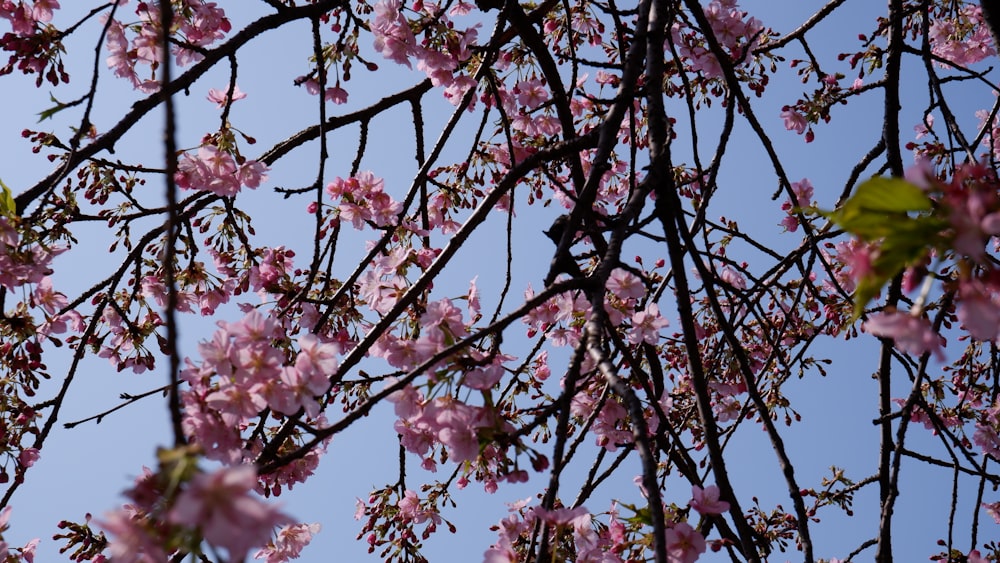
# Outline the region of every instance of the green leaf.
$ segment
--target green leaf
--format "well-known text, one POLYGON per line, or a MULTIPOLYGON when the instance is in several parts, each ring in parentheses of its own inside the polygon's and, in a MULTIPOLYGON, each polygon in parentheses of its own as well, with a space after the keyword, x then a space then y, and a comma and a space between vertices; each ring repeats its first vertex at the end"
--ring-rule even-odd
POLYGON ((847 232, 873 245, 871 272, 858 281, 854 299, 854 319, 858 318, 869 301, 876 296, 889 281, 910 266, 918 263, 926 257, 931 247, 935 246, 948 224, 946 220, 938 218, 929 213, 933 208, 933 202, 919 187, 899 178, 874 177, 859 186, 851 197, 837 210, 830 212, 819 212, 847 232))
POLYGON ((848 202, 849 204, 874 211, 891 212, 928 211, 932 208, 932 202, 920 188, 911 183, 899 178, 873 177, 859 186, 848 202))
POLYGON ((854 195, 835 211, 820 213, 832 220, 846 231, 857 236, 863 240, 872 241, 888 236, 899 228, 898 222, 905 222, 911 219, 907 214, 911 212, 924 212, 932 210, 932 202, 917 186, 897 178, 875 177, 859 185, 854 195))
POLYGON ((859 280, 854 297, 854 320, 858 318, 867 304, 889 281, 907 268, 923 261, 940 236, 940 234, 948 225, 947 221, 931 216, 889 221, 886 234, 876 245, 876 249, 872 259, 872 272, 859 280))
POLYGON ((50 118, 57 113, 70 106, 63 103, 58 100, 50 92, 50 100, 57 105, 43 111, 38 114, 40 116, 38 121, 39 123, 45 120, 50 118))
POLYGON ((11 218, 16 216, 16 203, 11 190, 0 179, 0 215, 11 218))

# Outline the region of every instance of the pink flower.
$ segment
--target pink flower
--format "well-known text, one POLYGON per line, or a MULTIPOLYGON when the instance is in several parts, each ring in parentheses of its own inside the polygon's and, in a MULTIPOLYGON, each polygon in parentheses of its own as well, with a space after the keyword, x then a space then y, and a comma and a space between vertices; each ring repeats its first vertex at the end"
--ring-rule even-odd
POLYGON ((54 291, 52 286, 51 277, 45 276, 37 285, 33 297, 34 303, 42 308, 50 314, 55 314, 68 305, 68 301, 65 295, 59 292, 54 291))
POLYGON ((624 301, 631 299, 639 299, 646 293, 646 289, 639 277, 624 269, 618 268, 611 272, 608 280, 607 287, 610 292, 624 301))
POLYGON ((26 448, 19 453, 18 460, 20 465, 25 468, 33 466, 40 456, 40 452, 35 448, 26 448))
POLYGON ((500 365, 496 363, 484 367, 472 369, 466 373, 463 380, 463 384, 468 388, 484 391, 493 388, 501 379, 504 374, 504 368, 500 365))
POLYGON ((809 179, 805 178, 800 181, 791 183, 791 189, 795 196, 795 206, 802 208, 808 207, 812 203, 812 199, 814 192, 814 188, 809 179))
POLYGON ((549 99, 549 95, 542 83, 541 79, 533 79, 521 81, 516 85, 517 98, 518 102, 529 110, 533 110, 549 99))
POLYGON ((983 412, 981 421, 976 422, 973 438, 973 442, 980 447, 985 454, 995 457, 1000 457, 1000 436, 997 431, 998 425, 1000 422, 1000 404, 995 404, 983 412))
POLYGON ((21 558, 28 563, 34 563, 35 551, 37 547, 40 542, 40 538, 36 538, 29 541, 25 546, 21 548, 21 558))
POLYGON ((149 563, 167 561, 167 555, 159 545, 155 538, 151 537, 142 522, 144 515, 131 506, 127 505, 106 515, 100 525, 113 536, 108 547, 112 560, 116 563, 149 563))
POLYGON ((267 402, 262 395, 263 385, 259 383, 227 381, 220 385, 218 390, 208 395, 205 399, 205 404, 219 414, 227 425, 238 426, 253 417, 267 406, 267 402))
POLYGON ((326 392, 329 387, 328 377, 336 371, 338 364, 336 357, 337 349, 336 345, 322 342, 313 334, 302 335, 298 340, 301 350, 296 357, 295 368, 309 379, 306 387, 315 395, 320 395, 326 392))
POLYGON ((741 274, 733 268, 729 266, 724 266, 720 272, 720 279, 727 284, 736 289, 741 290, 745 290, 747 286, 746 281, 742 274, 741 274))
POLYGON ((787 130, 794 131, 799 134, 803 134, 806 130, 808 124, 805 117, 787 106, 786 106, 781 113, 781 117, 784 121, 784 125, 787 130))
POLYGON ((728 502, 720 500, 720 489, 715 485, 711 485, 703 489, 696 485, 692 485, 692 499, 688 504, 702 515, 717 515, 728 511, 731 508, 728 502))
POLYGON ((326 101, 329 101, 335 104, 343 104, 347 102, 348 98, 348 92, 339 86, 328 88, 324 97, 326 101))
POLYGON ((994 520, 998 524, 1000 524, 1000 501, 995 503, 983 503, 982 506, 986 511, 994 520))
POLYGON ((32 17, 39 22, 47 23, 51 21, 53 16, 53 10, 61 8, 58 0, 35 0, 32 9, 32 17))
POLYGON ((960 283, 959 293, 961 298, 957 311, 958 317, 966 330, 976 339, 982 341, 994 341, 1000 338, 1000 306, 994 291, 984 284, 966 280, 960 283))
POLYGON ((932 352, 941 360, 945 359, 941 347, 941 337, 935 333, 927 319, 914 317, 906 313, 898 312, 883 312, 872 316, 863 325, 862 329, 873 335, 893 339, 897 348, 904 352, 916 355, 921 355, 926 352, 932 352))
POLYGON ((632 329, 629 333, 628 339, 630 343, 634 345, 643 342, 655 345, 659 340, 659 333, 660 329, 668 325, 668 321, 661 316, 657 304, 652 303, 647 305, 643 311, 639 311, 633 314, 632 319, 632 329))
POLYGON ((426 515, 420 507, 420 503, 419 499, 414 491, 407 489, 404 494, 404 496, 398 503, 399 514, 401 519, 405 522, 413 522, 420 523, 426 519, 426 515))
POLYGON ((705 539, 700 533, 685 522, 680 522, 665 531, 668 563, 694 563, 707 548, 705 539))
POLYGON ((28 36, 33 34, 36 21, 32 13, 23 3, 19 3, 15 8, 11 2, 6 2, 0 5, 4 11, 0 12, 5 18, 10 20, 13 32, 18 35, 24 36, 28 36))
POLYGON ((918 140, 928 135, 933 127, 935 119, 934 114, 928 114, 924 119, 924 121, 914 127, 915 137, 918 140))
POLYGON ((0 510, 0 533, 6 530, 9 526, 9 521, 12 511, 12 506, 8 506, 0 510))
POLYGON ((989 28, 983 20, 982 10, 980 6, 967 5, 952 19, 943 19, 934 21, 930 27, 929 33, 932 53, 957 65, 967 66, 980 61, 989 56, 996 54, 989 28))
POLYGON ((254 559, 265 559, 267 563, 282 563, 299 557, 303 548, 310 543, 313 536, 321 530, 320 524, 314 523, 312 524, 304 524, 286 525, 279 530, 275 540, 266 547, 255 554, 254 559))
POLYGON ((229 553, 229 560, 240 561, 252 547, 265 545, 269 541, 273 527, 290 522, 288 517, 250 493, 257 483, 256 469, 246 465, 229 468, 223 468, 211 473, 200 473, 193 478, 186 489, 179 495, 167 518, 171 523, 199 528, 206 541, 215 546, 226 548, 229 553))
POLYGON ((400 0, 381 0, 374 5, 375 19, 370 25, 371 32, 375 39, 373 47, 388 59, 405 66, 410 67, 409 56, 416 53, 417 42, 408 22, 400 12, 401 4, 400 0))
MULTIPOLYGON (((223 108, 230 99, 227 95, 228 93, 228 89, 221 90, 213 89, 209 89, 207 99, 217 104, 218 108, 223 108)), ((241 91, 237 83, 234 87, 231 101, 235 101, 246 98, 247 94, 241 91)))

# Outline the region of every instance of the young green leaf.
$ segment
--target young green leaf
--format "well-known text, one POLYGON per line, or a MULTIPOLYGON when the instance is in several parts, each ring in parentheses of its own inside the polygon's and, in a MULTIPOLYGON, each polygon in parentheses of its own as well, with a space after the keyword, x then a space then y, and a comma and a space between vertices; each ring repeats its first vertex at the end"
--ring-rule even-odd
POLYGON ((7 217, 14 217, 16 214, 16 204, 12 192, 9 187, 4 184, 2 180, 0 180, 0 215, 7 217))
POLYGON ((871 271, 858 281, 854 299, 854 317, 860 316, 868 302, 877 295, 888 282, 907 268, 922 261, 947 227, 947 221, 926 213, 933 209, 933 203, 919 187, 899 178, 874 177, 858 186, 854 194, 836 211, 819 213, 830 219, 845 231, 873 245, 871 271))

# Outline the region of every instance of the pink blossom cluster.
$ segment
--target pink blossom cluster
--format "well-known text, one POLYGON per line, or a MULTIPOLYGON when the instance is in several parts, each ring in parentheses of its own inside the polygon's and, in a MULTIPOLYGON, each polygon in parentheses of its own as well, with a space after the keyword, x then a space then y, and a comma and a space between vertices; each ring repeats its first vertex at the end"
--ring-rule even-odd
POLYGON ((612 524, 606 528, 595 527, 591 513, 585 507, 545 509, 539 506, 527 507, 527 501, 521 501, 511 506, 511 515, 498 523, 498 540, 484 554, 484 563, 516 563, 522 560, 517 547, 524 539, 532 536, 538 526, 544 526, 551 529, 550 540, 553 544, 554 555, 558 555, 559 547, 555 540, 565 534, 571 536, 576 552, 575 561, 591 563, 621 563, 625 561, 615 552, 617 544, 625 540, 624 527, 612 515, 612 524))
POLYGON ((11 22, 13 33, 24 36, 33 34, 37 23, 48 23, 52 21, 53 15, 53 10, 60 8, 59 0, 35 0, 31 2, 8 0, 1 0, 0 5, 0 17, 11 22))
POLYGON ((962 268, 957 284, 958 316, 964 327, 976 340, 996 342, 1000 337, 1000 272, 992 256, 987 254, 986 246, 1000 234, 1000 182, 990 165, 971 162, 958 168, 948 183, 928 177, 928 188, 941 192, 940 203, 950 226, 945 235, 949 247, 957 252, 959 261, 972 266, 962 268))
POLYGON ((411 555, 419 556, 420 540, 427 540, 443 523, 451 533, 456 533, 456 527, 440 515, 440 493, 448 488, 439 483, 433 486, 422 487, 422 491, 429 491, 428 495, 422 499, 415 491, 397 486, 388 486, 372 492, 366 501, 359 498, 356 504, 355 519, 365 521, 358 536, 359 540, 363 537, 368 545, 368 553, 374 553, 378 547, 384 547, 382 554, 383 558, 391 550, 402 556, 411 555), (418 536, 417 526, 423 527, 418 536))
POLYGON ((11 22, 12 32, 6 33, 0 38, 0 48, 12 53, 6 65, 0 68, 0 75, 11 73, 16 65, 17 69, 26 74, 37 74, 36 85, 40 87, 44 78, 54 85, 58 85, 60 81, 68 83, 69 77, 64 68, 61 56, 63 51, 56 29, 49 24, 53 18, 53 10, 61 8, 58 0, 35 0, 31 2, 7 0, 0 0, 0 18, 11 22))
POLYGON ((132 369, 134 373, 142 373, 154 367, 155 359, 151 351, 145 348, 144 343, 145 337, 164 324, 159 313, 147 307, 138 313, 134 319, 123 319, 116 308, 106 306, 101 315, 101 325, 106 331, 93 340, 100 343, 100 348, 96 356, 107 359, 119 370, 132 369))
POLYGON ((857 77, 847 89, 839 82, 846 77, 842 73, 830 74, 822 73, 806 60, 795 59, 790 63, 792 67, 799 67, 799 73, 803 83, 807 83, 814 72, 818 75, 817 86, 812 94, 798 100, 795 104, 782 106, 780 116, 786 129, 804 136, 805 142, 810 143, 815 139, 815 133, 810 124, 831 121, 830 111, 833 106, 844 103, 845 99, 861 92, 865 84, 861 76, 857 77))
MULTIPOLYGON (((197 312, 203 316, 209 316, 215 313, 218 306, 227 303, 236 285, 236 280, 231 278, 219 284, 213 284, 206 278, 194 281, 186 290, 177 291, 176 311, 189 313, 197 312)), ((161 309, 167 305, 167 290, 162 280, 158 276, 150 275, 144 277, 141 281, 141 292, 143 296, 154 301, 161 309)))
MULTIPOLYGON (((764 28, 760 21, 753 17, 747 18, 748 13, 739 9, 736 0, 713 0, 703 9, 709 22, 715 37, 734 62, 745 63, 748 58, 746 54, 754 49, 758 43, 760 34, 764 28)), ((721 78, 723 73, 719 62, 711 51, 705 39, 693 30, 686 30, 681 23, 675 23, 671 29, 672 40, 682 58, 686 59, 692 70, 701 73, 706 79, 721 78)))
POLYGON ((282 246, 258 249, 259 259, 250 269, 248 279, 251 289, 263 297, 266 293, 281 294, 283 287, 289 283, 294 272, 293 268, 295 252, 282 246))
POLYGON ((842 291, 847 294, 853 293, 857 285, 857 281, 872 273, 871 259, 873 250, 868 244, 856 238, 852 238, 848 240, 830 244, 823 252, 824 257, 832 267, 833 279, 824 281, 823 288, 828 294, 835 295, 842 291))
MULTIPOLYGON (((127 26, 116 20, 109 21, 105 45, 108 52, 107 64, 118 77, 128 79, 135 88, 147 93, 155 92, 161 86, 154 73, 162 61, 160 17, 158 4, 150 2, 139 2, 135 10, 140 21, 127 26), (148 78, 140 78, 136 65, 147 65, 151 70, 148 78), (128 32, 132 32, 133 36, 129 41, 128 32)), ((181 0, 182 9, 174 8, 178 38, 183 42, 199 47, 207 47, 224 37, 232 29, 223 9, 218 7, 216 3, 202 0, 181 0)), ((177 66, 183 66, 201 60, 203 56, 194 50, 175 45, 172 50, 177 66)))
MULTIPOLYGON (((409 283, 404 275, 406 267, 414 262, 415 256, 411 249, 400 245, 391 249, 384 255, 377 257, 358 282, 359 294, 371 309, 382 314, 387 313, 408 288, 409 283)), ((403 369, 416 366, 439 349, 441 338, 435 339, 425 333, 415 340, 411 339, 398 340, 388 331, 376 344, 376 355, 384 358, 395 367, 403 369)))
POLYGON ((957 65, 969 66, 997 53, 989 29, 984 20, 981 7, 973 3, 966 3, 954 17, 935 19, 930 27, 929 34, 932 53, 939 57, 957 65))
POLYGON ((478 38, 478 24, 461 31, 456 30, 449 16, 464 14, 466 4, 460 3, 447 13, 436 3, 429 1, 419 1, 415 3, 413 9, 417 21, 410 21, 403 13, 405 7, 402 0, 381 0, 375 4, 375 18, 369 25, 374 38, 374 48, 386 58, 404 66, 411 67, 411 59, 416 60, 418 69, 424 72, 431 80, 434 86, 443 88, 445 97, 457 105, 466 91, 476 85, 475 80, 458 70, 460 65, 472 57, 471 48, 478 38), (424 39, 418 42, 414 29, 424 32, 424 39))
MULTIPOLYGON (((242 319, 234 323, 222 323, 210 341, 198 344, 202 362, 197 365, 190 363, 181 376, 190 387, 181 394, 184 415, 183 425, 187 434, 202 447, 207 458, 233 464, 252 457, 254 452, 246 451, 241 433, 257 415, 266 408, 280 414, 291 415, 301 411, 311 418, 318 418, 321 408, 319 398, 330 389, 329 377, 336 371, 341 350, 338 345, 312 334, 300 335, 297 340, 298 350, 288 362, 286 351, 274 344, 288 340, 284 328, 272 318, 253 309, 242 319)), ((295 481, 302 481, 312 469, 307 466, 296 468, 287 475, 295 481)))
POLYGON ((262 549, 255 554, 254 559, 264 559, 265 563, 282 563, 299 557, 304 547, 310 543, 313 536, 319 532, 321 528, 319 523, 311 524, 287 524, 279 529, 275 538, 262 549))
POLYGON ((211 192, 221 196, 231 197, 237 195, 243 187, 257 189, 267 178, 268 167, 257 160, 238 160, 229 152, 212 145, 207 144, 200 147, 196 155, 185 153, 178 160, 175 181, 180 188, 211 192))
MULTIPOLYGON (((476 460, 480 453, 480 430, 497 426, 496 416, 492 409, 471 405, 450 396, 439 397, 431 400, 426 400, 422 393, 410 385, 390 396, 390 401, 395 404, 395 411, 398 418, 394 428, 400 436, 400 442, 406 450, 422 457, 426 456, 431 448, 439 444, 448 449, 448 459, 459 464, 476 460)), ((433 458, 425 462, 425 467, 433 468, 433 458)))
MULTIPOLYGON (((928 242, 931 251, 956 263, 957 278, 945 285, 954 292, 958 318, 967 332, 977 341, 1000 341, 1000 272, 986 246, 1000 234, 1000 182, 991 167, 981 163, 967 163, 958 167, 950 180, 940 179, 924 166, 907 171, 907 178, 922 188, 936 202, 936 216, 945 219, 945 228, 928 242)), ((897 347, 913 355, 931 352, 943 360, 941 349, 943 340, 919 312, 884 311, 871 317, 864 325, 865 330, 875 335, 894 339, 897 347)), ((871 274, 873 259, 881 250, 877 242, 866 245, 856 245, 851 252, 851 274, 857 281, 871 274)), ((904 291, 915 291, 927 274, 925 263, 909 265, 904 275, 904 291)))
POLYGON ((976 422, 976 429, 973 436, 973 440, 982 450, 985 455, 991 456, 995 459, 1000 459, 1000 419, 1000 400, 997 403, 980 413, 980 420, 976 422))
MULTIPOLYGON (((555 296, 542 305, 532 310, 524 317, 523 322, 529 326, 527 333, 529 339, 539 333, 545 333, 552 344, 556 346, 575 346, 582 337, 583 323, 589 316, 590 305, 584 296, 578 292, 567 292, 555 296)), ((534 292, 530 285, 525 292, 525 299, 529 300, 534 297, 534 292)))
POLYGON ((794 195, 794 202, 790 197, 782 204, 781 209, 788 214, 780 223, 788 232, 794 232, 798 229, 799 223, 798 214, 813 204, 812 199, 814 191, 814 187, 808 179, 804 179, 800 181, 791 183, 791 188, 794 195))
MULTIPOLYGON (((656 303, 639 304, 640 299, 646 295, 646 288, 639 276, 624 268, 616 268, 610 275, 608 281, 608 292, 605 309, 612 324, 621 328, 628 342, 633 345, 660 343, 661 330, 669 324, 656 303)), ((550 342, 557 346, 572 346, 579 342, 583 324, 590 315, 590 304, 581 293, 561 293, 527 314, 522 321, 529 326, 527 335, 531 337, 540 332, 546 332, 550 342)), ((526 299, 531 299, 535 294, 530 286, 525 292, 526 299)))
MULTIPOLYGON (((559 541, 566 536, 571 536, 576 550, 574 561, 590 563, 618 563, 634 560, 629 556, 635 544, 649 545, 650 539, 647 534, 639 533, 635 520, 627 523, 619 518, 618 508, 614 507, 608 512, 608 524, 600 524, 585 507, 546 509, 540 506, 528 507, 528 499, 510 505, 510 515, 498 523, 498 540, 484 553, 484 563, 516 563, 522 561, 522 552, 518 548, 528 538, 537 537, 538 526, 548 527, 554 559, 559 556, 559 541)), ((669 563, 694 563, 706 551, 709 543, 701 533, 685 520, 669 522, 664 535, 669 563)), ((729 510, 729 504, 719 498, 719 489, 713 485, 703 488, 693 485, 690 506, 706 517, 719 515, 729 510)))
MULTIPOLYGON (((112 560, 121 563, 140 563, 168 560, 168 555, 179 546, 198 552, 202 539, 215 549, 222 548, 227 551, 229 560, 240 561, 254 548, 270 544, 272 553, 277 554, 276 543, 271 541, 274 528, 292 523, 290 518, 252 492, 257 482, 255 467, 246 465, 220 468, 212 472, 197 471, 178 484, 178 477, 188 472, 167 464, 159 474, 146 469, 134 487, 126 493, 132 502, 106 515, 100 525, 114 536, 108 547, 112 560), (191 545, 192 532, 196 534, 195 544, 191 545)), ((285 555, 298 552, 312 538, 303 534, 291 534, 274 541, 283 543, 285 555)), ((283 561, 288 560, 272 557, 267 561, 283 561)))
POLYGON ((356 229, 363 230, 369 221, 380 227, 396 226, 398 220, 398 216, 402 209, 402 204, 394 200, 384 189, 384 180, 369 171, 362 171, 354 176, 345 179, 337 177, 325 187, 325 193, 336 202, 337 215, 339 219, 349 221, 356 229))
POLYGON ((629 446, 633 441, 632 431, 626 420, 627 412, 621 403, 613 399, 609 399, 604 402, 599 411, 596 411, 602 390, 597 388, 602 386, 592 385, 589 393, 578 393, 573 396, 571 404, 571 414, 581 420, 588 420, 596 413, 590 432, 596 436, 596 445, 602 447, 611 452, 617 451, 619 446, 629 446))
POLYGON ((23 244, 20 235, 11 219, 0 216, 0 284, 11 291, 26 284, 36 284, 40 282, 51 273, 51 263, 53 258, 65 251, 63 247, 49 247, 39 244, 23 244))

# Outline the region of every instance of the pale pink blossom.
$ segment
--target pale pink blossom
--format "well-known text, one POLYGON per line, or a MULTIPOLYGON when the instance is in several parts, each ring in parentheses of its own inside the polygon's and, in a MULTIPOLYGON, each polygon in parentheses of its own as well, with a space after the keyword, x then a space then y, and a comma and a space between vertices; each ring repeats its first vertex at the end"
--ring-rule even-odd
POLYGON ((548 92, 540 79, 535 78, 528 80, 524 80, 517 83, 515 90, 517 93, 517 98, 518 102, 529 110, 533 110, 549 99, 548 92))
POLYGON ((1000 524, 1000 501, 995 503, 982 503, 981 507, 982 506, 986 511, 994 520, 998 524, 1000 524))
POLYGON ((715 485, 711 485, 703 489, 696 485, 692 485, 692 499, 688 504, 702 515, 718 515, 727 512, 730 508, 729 503, 720 499, 720 489, 715 485))
POLYGON ((34 303, 42 308, 49 314, 55 314, 68 305, 68 300, 64 294, 53 290, 51 278, 46 276, 37 283, 33 297, 34 303))
POLYGON ((646 292, 646 288, 639 277, 629 271, 619 268, 615 268, 611 273, 608 279, 607 287, 610 292, 624 301, 631 299, 640 299, 646 292))
POLYGON ((781 113, 781 117, 787 130, 794 131, 799 134, 803 134, 805 132, 808 125, 806 118, 794 110, 786 106, 781 113))
POLYGON ((242 92, 238 85, 234 85, 232 97, 228 97, 228 89, 219 90, 215 89, 209 89, 207 99, 212 102, 216 103, 219 108, 223 108, 229 100, 233 102, 247 97, 246 93, 242 92))
POLYGON ((650 344, 657 344, 660 338, 659 333, 661 329, 669 324, 667 320, 661 316, 658 305, 654 303, 649 303, 644 310, 635 312, 632 316, 632 327, 628 337, 629 342, 634 345, 643 342, 650 344))
POLYGON ((978 62, 996 53, 991 34, 983 18, 982 7, 972 4, 966 4, 954 18, 936 20, 930 25, 929 34, 932 53, 957 65, 967 66, 978 62))
POLYGON ((902 312, 882 312, 871 316, 862 326, 863 330, 873 335, 893 339, 897 348, 904 352, 920 356, 927 352, 932 352, 940 359, 945 358, 941 349, 941 337, 935 332, 926 318, 913 316, 902 312))
POLYGON ((29 6, 19 1, 15 6, 12 1, 0 3, 0 17, 7 19, 11 22, 13 34, 24 36, 29 36, 33 34, 37 20, 29 6))
POLYGON ((198 473, 178 497, 167 516, 167 520, 174 524, 199 528, 206 541, 217 547, 222 547, 228 550, 230 560, 241 561, 252 547, 266 545, 270 539, 273 527, 288 523, 290 519, 273 506, 269 505, 250 493, 257 483, 256 469, 251 466, 239 466, 220 469, 211 473, 198 473))
POLYGON ((39 450, 35 448, 24 448, 18 456, 19 463, 22 467, 27 468, 33 466, 40 456, 39 450))
POLYGON ((305 524, 286 525, 278 531, 274 540, 254 555, 254 559, 265 559, 266 563, 284 563, 291 559, 297 559, 300 555, 303 548, 311 542, 313 536, 319 532, 321 528, 319 523, 305 524))
POLYGON ((43 23, 51 22, 53 15, 53 10, 61 8, 58 0, 34 0, 32 8, 32 17, 36 20, 43 23))
POLYGON ((114 563, 160 563, 168 560, 167 555, 163 550, 156 538, 151 537, 142 522, 145 516, 130 505, 126 505, 119 509, 107 514, 98 524, 112 535, 107 549, 114 563))
POLYGON ((324 99, 338 105, 347 103, 348 97, 348 92, 338 85, 333 87, 327 88, 324 99))
POLYGON ((680 522, 665 531, 666 538, 667 558, 669 563, 694 563, 707 548, 705 539, 700 533, 685 522, 680 522))
POLYGON ((959 294, 960 298, 957 310, 957 315, 964 327, 974 339, 988 342, 998 340, 1000 336, 1000 296, 988 285, 974 281, 963 280, 960 284, 959 294))
POLYGON ((930 134, 934 124, 935 118, 933 114, 929 114, 924 117, 923 122, 915 126, 914 125, 915 139, 918 140, 930 134))
POLYGON ((468 388, 484 391, 492 388, 499 383, 505 372, 503 366, 495 363, 482 367, 475 368, 465 373, 463 380, 463 384, 468 388))
POLYGON ((375 18, 370 27, 374 40, 374 48, 388 59, 411 68, 409 57, 415 53, 417 42, 407 20, 400 13, 401 4, 400 0, 381 0, 374 5, 375 18))

